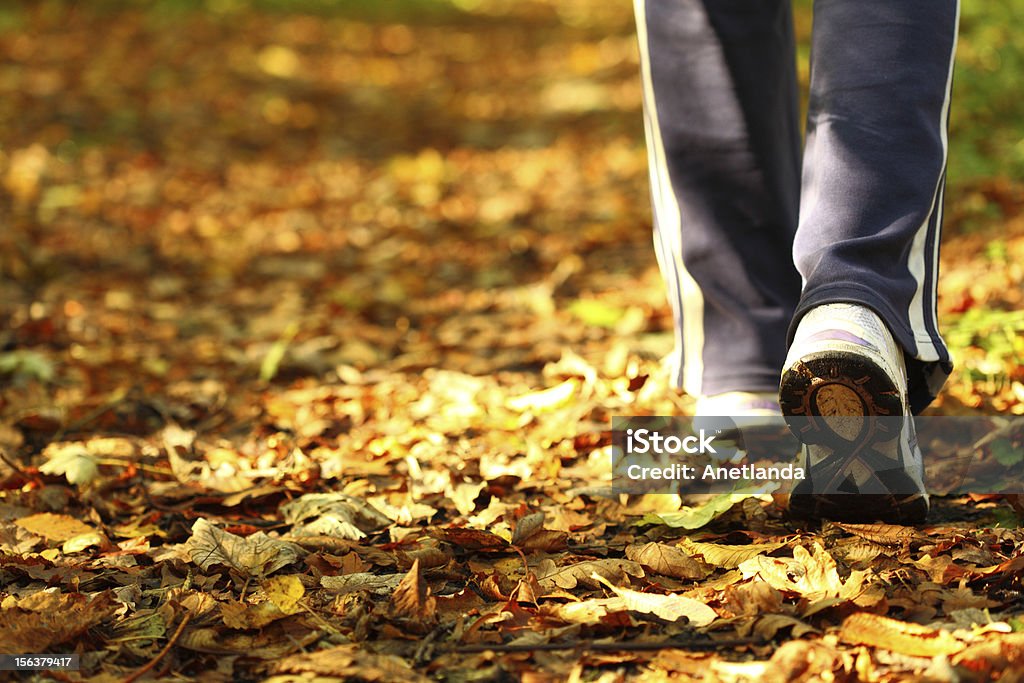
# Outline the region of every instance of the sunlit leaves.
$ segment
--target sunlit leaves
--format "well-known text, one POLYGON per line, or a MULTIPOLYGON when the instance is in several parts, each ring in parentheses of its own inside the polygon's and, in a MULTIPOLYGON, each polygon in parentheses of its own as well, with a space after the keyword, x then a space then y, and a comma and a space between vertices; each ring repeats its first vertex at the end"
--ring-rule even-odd
POLYGON ((185 550, 192 561, 204 570, 219 565, 234 569, 242 575, 256 578, 266 576, 296 561, 299 556, 297 546, 270 538, 261 531, 247 537, 241 537, 222 530, 213 525, 204 518, 199 518, 193 526, 192 534, 185 546, 185 550))

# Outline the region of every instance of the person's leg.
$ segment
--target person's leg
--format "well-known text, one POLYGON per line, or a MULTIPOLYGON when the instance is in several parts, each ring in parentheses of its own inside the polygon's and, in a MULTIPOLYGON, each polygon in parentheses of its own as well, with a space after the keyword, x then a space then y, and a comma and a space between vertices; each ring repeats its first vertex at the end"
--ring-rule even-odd
POLYGON ((800 174, 800 136, 792 18, 788 0, 635 0, 645 98, 645 120, 654 210, 656 252, 667 286, 676 324, 675 381, 694 397, 734 391, 775 392, 786 351, 786 331, 799 296, 800 279, 792 263, 791 247, 797 221, 800 174))
POLYGON ((780 385, 780 404, 794 432, 805 444, 802 452, 808 478, 797 486, 789 504, 792 512, 809 517, 863 521, 916 522, 928 513, 923 464, 911 415, 929 403, 950 371, 949 355, 939 335, 935 318, 935 281, 947 147, 946 130, 958 11, 957 0, 816 0, 811 85, 799 227, 793 256, 804 279, 803 294, 790 330, 792 342, 780 385))
POLYGON ((789 332, 791 340, 803 314, 819 305, 837 302, 857 303, 874 310, 882 319, 906 354, 911 408, 917 413, 934 398, 952 367, 936 323, 936 278, 947 148, 947 122, 959 7, 958 0, 815 0, 811 79, 799 227, 794 246, 794 260, 804 280, 803 293, 789 332))

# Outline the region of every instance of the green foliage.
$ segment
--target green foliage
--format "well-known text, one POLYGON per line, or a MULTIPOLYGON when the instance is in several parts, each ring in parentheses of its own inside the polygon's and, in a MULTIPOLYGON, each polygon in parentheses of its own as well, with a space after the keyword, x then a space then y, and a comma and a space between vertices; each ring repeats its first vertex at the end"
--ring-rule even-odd
POLYGON ((270 382, 278 373, 280 366, 286 355, 291 342, 299 331, 299 327, 297 323, 291 321, 279 339, 273 343, 261 362, 260 373, 260 380, 263 382, 270 382))
POLYGON ((53 379, 55 372, 54 364, 40 353, 29 350, 15 350, 10 352, 0 353, 0 375, 7 375, 13 377, 14 381, 35 380, 47 382, 53 379))
MULTIPOLYGON (((950 112, 949 162, 948 175, 951 195, 985 180, 1000 177, 1015 179, 1024 177, 1024 99, 1021 95, 1020 74, 1024 72, 1024 55, 1019 37, 1019 17, 1024 16, 1024 0, 1006 0, 1002 2, 987 2, 983 0, 963 0, 953 84, 953 95, 950 112)), ((796 0, 794 7, 798 25, 809 25, 813 0, 796 0)), ((810 51, 805 39, 799 48, 802 59, 810 51)), ((987 204, 989 214, 997 208, 993 204, 987 204)), ((998 215, 986 217, 998 219, 998 215)))
POLYGON ((1019 85, 1019 75, 1024 69, 1024 53, 1019 46, 1019 18, 1024 12, 1024 0, 1008 0, 996 3, 979 0, 963 0, 961 11, 961 22, 954 82, 954 98, 951 113, 951 143, 949 176, 953 184, 966 184, 984 177, 1003 176, 1014 178, 1024 177, 1024 102, 1019 85))

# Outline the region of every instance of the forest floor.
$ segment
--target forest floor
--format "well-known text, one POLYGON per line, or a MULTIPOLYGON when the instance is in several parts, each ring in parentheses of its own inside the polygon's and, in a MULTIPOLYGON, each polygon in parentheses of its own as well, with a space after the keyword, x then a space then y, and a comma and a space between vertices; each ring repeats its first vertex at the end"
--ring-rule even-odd
MULTIPOLYGON (((652 248, 636 46, 628 3, 518 2, 325 3, 322 14, 228 0, 197 3, 161 1, 143 9, 132 3, 22 2, 0 11, 0 594, 0 653, 79 653, 81 670, 47 673, 58 680, 188 679, 421 681, 702 680, 987 680, 1024 663, 1024 544, 1019 497, 992 495, 938 495, 930 522, 916 526, 793 523, 768 494, 683 500, 679 495, 624 496, 610 493, 611 415, 688 415, 693 400, 670 389, 660 360, 671 350, 671 319, 652 248)), ((932 414, 970 417, 996 435, 967 453, 981 461, 1020 462, 1024 408, 1024 191, 1002 176, 953 183, 949 193, 939 312, 958 367, 932 414)))

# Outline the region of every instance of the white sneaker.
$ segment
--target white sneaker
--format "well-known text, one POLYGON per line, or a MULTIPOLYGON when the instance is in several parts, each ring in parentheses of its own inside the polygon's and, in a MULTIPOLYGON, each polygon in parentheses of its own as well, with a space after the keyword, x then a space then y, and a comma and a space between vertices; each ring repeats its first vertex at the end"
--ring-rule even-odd
POLYGON ((907 400, 904 354, 881 319, 871 310, 855 304, 828 304, 811 309, 801 320, 783 370, 779 394, 781 408, 792 431, 803 444, 801 458, 808 477, 797 485, 790 498, 790 512, 796 516, 844 521, 911 523, 924 520, 930 506, 923 479, 923 462, 907 400))
POLYGON ((792 441, 780 408, 777 394, 773 392, 732 391, 720 394, 699 397, 696 403, 693 428, 716 432, 720 442, 733 443, 737 449, 729 460, 736 463, 743 460, 748 456, 757 457, 767 454, 775 455, 778 450, 785 451, 792 441))
POLYGON ((698 397, 695 410, 695 416, 713 416, 728 417, 741 416, 777 418, 782 416, 777 394, 770 392, 757 392, 733 391, 715 395, 698 397))

